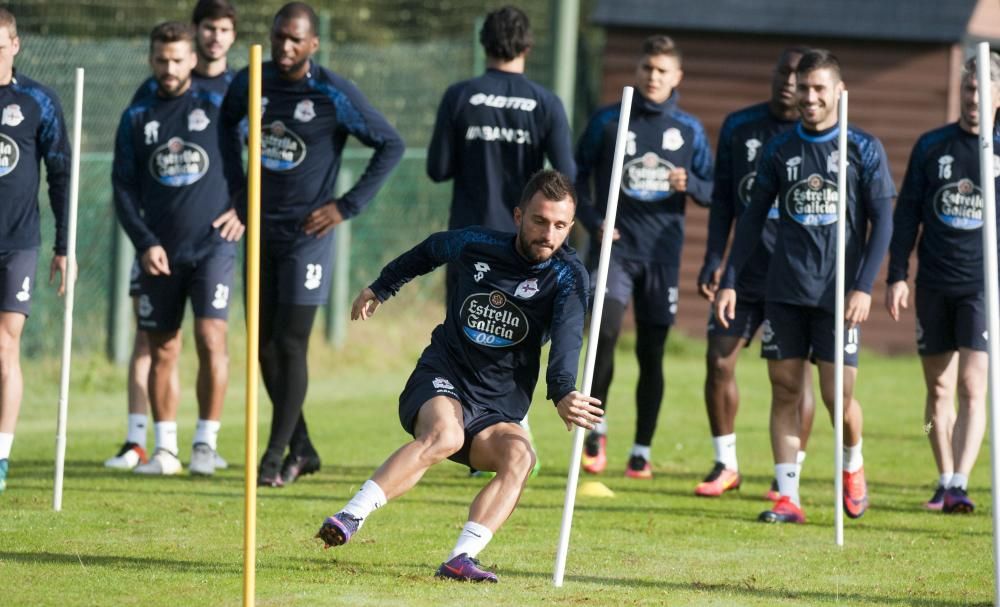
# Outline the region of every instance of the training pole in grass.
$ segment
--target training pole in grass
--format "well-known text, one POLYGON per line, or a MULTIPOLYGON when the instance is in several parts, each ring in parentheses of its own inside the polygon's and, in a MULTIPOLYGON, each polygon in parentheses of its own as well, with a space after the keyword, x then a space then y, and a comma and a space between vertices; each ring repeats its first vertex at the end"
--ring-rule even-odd
POLYGON ((837 190, 838 194, 836 240, 835 328, 835 395, 834 416, 835 506, 835 544, 842 547, 844 542, 843 532, 843 488, 844 383, 845 285, 846 237, 846 211, 848 202, 847 185, 847 169, 848 95, 847 91, 842 91, 839 96, 838 119, 838 169, 837 190))
MULTIPOLYGON (((607 276, 622 176, 622 170, 634 87, 626 86, 623 90, 606 214, 604 224, 588 341, 582 392, 589 396, 591 392, 597 345, 607 281, 607 276)), ((565 500, 553 579, 554 587, 562 587, 575 503, 584 436, 584 428, 575 427, 565 500)))
POLYGON ((75 76, 74 120, 72 146, 66 267, 63 277, 66 283, 63 334, 57 421, 54 488, 53 493, 53 510, 59 512, 62 508, 62 503, 65 457, 67 437, 66 432, 68 413, 69 384, 71 360, 74 296, 76 276, 76 242, 82 126, 84 76, 84 68, 76 68, 75 76))
POLYGON ((256 503, 257 420, 258 391, 259 299, 261 213, 260 204, 261 157, 261 65, 262 45, 251 45, 249 58, 248 151, 248 160, 246 256, 246 388, 245 419, 245 509, 243 583, 243 606, 250 606, 255 604, 256 503))
POLYGON ((994 605, 1000 605, 1000 539, 996 533, 1000 525, 1000 448, 997 443, 1000 438, 1000 348, 1000 305, 998 301, 998 277, 995 175, 995 161, 993 145, 994 116, 992 100, 991 64, 989 43, 983 42, 977 46, 977 66, 980 161, 980 180, 984 211, 983 226, 984 278, 987 308, 989 363, 988 371, 990 400, 989 407, 992 490, 994 578, 994 605))

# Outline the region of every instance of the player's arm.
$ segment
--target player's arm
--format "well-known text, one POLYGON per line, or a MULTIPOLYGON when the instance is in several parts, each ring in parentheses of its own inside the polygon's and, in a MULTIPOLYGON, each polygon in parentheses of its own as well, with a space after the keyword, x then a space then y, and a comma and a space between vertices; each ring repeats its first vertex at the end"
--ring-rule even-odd
POLYGON ((604 218, 604 209, 597 206, 597 200, 602 194, 594 195, 594 183, 599 159, 601 155, 601 148, 604 144, 604 128, 608 121, 607 112, 598 112, 589 122, 577 145, 575 160, 576 171, 575 188, 577 195, 577 218, 594 238, 598 238, 604 218))
POLYGON ((141 211, 139 177, 141 169, 138 161, 134 142, 133 125, 129 110, 122 115, 116 135, 112 177, 113 195, 115 211, 119 222, 143 260, 144 270, 161 270, 166 257, 157 237, 144 222, 141 211), (151 267, 147 267, 146 258, 157 261, 151 267))
POLYGON ((713 177, 712 154, 708 139, 700 122, 696 122, 694 128, 693 153, 690 171, 676 170, 671 172, 670 178, 671 186, 678 191, 683 191, 698 204, 706 207, 711 204, 713 187, 713 177))
POLYGON ((448 89, 443 97, 438 108, 434 128, 428 150, 426 164, 426 171, 429 178, 435 182, 443 182, 454 177, 456 162, 455 158, 456 150, 455 139, 457 135, 454 131, 454 98, 458 91, 457 86, 448 89))
POLYGON ((865 205, 870 224, 869 236, 865 246, 864 258, 850 292, 847 295, 845 320, 851 328, 866 320, 870 312, 871 292, 876 276, 889 248, 892 232, 892 201, 896 194, 885 153, 880 142, 873 138, 861 153, 862 169, 859 181, 860 197, 865 205))
POLYGON ((888 312, 893 319, 898 321, 901 309, 907 309, 909 290, 907 283, 909 257, 915 245, 921 221, 921 206, 926 194, 927 181, 922 169, 923 157, 921 142, 918 140, 912 151, 903 183, 893 214, 893 224, 887 280, 888 287, 885 304, 888 312))
POLYGON ((574 425, 590 429, 598 423, 603 412, 598 406, 600 401, 592 397, 584 395, 576 389, 576 383, 580 352, 583 341, 584 320, 587 310, 588 276, 580 263, 573 263, 568 270, 559 274, 556 297, 553 303, 553 315, 550 327, 551 343, 546 374, 547 398, 553 402, 568 431, 574 425))
POLYGON ((554 169, 567 176, 570 181, 576 180, 577 169, 572 147, 572 132, 564 109, 561 101, 555 94, 544 97, 547 101, 547 134, 545 138, 545 154, 554 169))
POLYGON ((735 317, 736 294, 735 287, 739 274, 759 243, 769 210, 778 192, 780 182, 776 162, 776 146, 773 139, 763 149, 757 172, 750 196, 750 202, 737 223, 731 248, 716 298, 716 318, 725 327, 729 327, 729 321, 735 317))
POLYGON ((733 185, 731 146, 732 131, 728 120, 723 125, 719 138, 709 219, 707 244, 703 264, 698 277, 698 294, 713 302, 721 277, 721 264, 735 215, 735 199, 733 185))
MULTIPOLYGON (((70 176, 70 148, 63 114, 58 100, 54 94, 49 94, 50 104, 42 108, 42 115, 36 136, 41 154, 46 167, 46 175, 51 208, 55 217, 56 234, 53 258, 50 265, 50 284, 57 273, 60 277, 58 291, 59 295, 64 294, 69 273, 66 259, 68 235, 68 188, 70 176)), ((72 274, 75 278, 76 271, 74 267, 72 274)))
POLYGON ((247 215, 246 180, 242 157, 242 144, 240 123, 248 114, 248 73, 245 69, 237 75, 228 90, 221 107, 218 128, 219 147, 222 159, 224 176, 227 183, 231 203, 240 221, 245 224, 247 215))
POLYGON ((370 286, 363 289, 356 298, 352 307, 352 320, 365 320, 373 315, 379 304, 394 296, 407 283, 417 277, 429 273, 439 266, 457 259, 465 245, 482 239, 482 233, 476 228, 461 229, 435 233, 411 249, 388 263, 382 270, 379 276, 370 286))

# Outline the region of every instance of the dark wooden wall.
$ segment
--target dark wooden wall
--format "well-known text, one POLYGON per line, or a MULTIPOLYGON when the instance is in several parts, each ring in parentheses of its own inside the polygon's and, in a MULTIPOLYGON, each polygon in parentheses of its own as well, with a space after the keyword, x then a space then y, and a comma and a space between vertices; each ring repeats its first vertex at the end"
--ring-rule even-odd
MULTIPOLYGON (((715 150, 720 126, 727 113, 767 99, 773 66, 782 49, 792 44, 828 48, 841 60, 844 80, 850 93, 849 122, 879 137, 887 150, 897 188, 901 183, 910 151, 920 134, 947 122, 951 46, 861 41, 837 39, 808 39, 711 33, 695 33, 611 28, 607 32, 603 71, 601 103, 611 103, 620 98, 622 87, 632 84, 643 38, 654 33, 670 34, 683 52, 684 79, 679 88, 681 107, 701 119, 715 150)), ((707 305, 697 294, 695 285, 705 248, 708 212, 689 202, 687 218, 687 232, 681 271, 681 300, 677 328, 692 336, 704 335, 707 305)), ((884 265, 874 290, 871 319, 863 326, 863 347, 883 352, 915 352, 912 301, 903 321, 895 324, 884 310, 884 265)))

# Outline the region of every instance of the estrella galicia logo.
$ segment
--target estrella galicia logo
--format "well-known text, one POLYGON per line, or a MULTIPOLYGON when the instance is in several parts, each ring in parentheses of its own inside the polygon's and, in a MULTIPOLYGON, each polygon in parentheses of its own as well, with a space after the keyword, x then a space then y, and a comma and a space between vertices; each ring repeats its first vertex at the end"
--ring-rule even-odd
POLYGON ((262 163, 263 167, 273 171, 287 171, 299 166, 306 156, 306 147, 304 141, 281 121, 275 121, 268 125, 264 125, 262 129, 262 163))
POLYGON ((815 173, 793 185, 788 191, 785 198, 785 204, 786 210, 792 219, 803 226, 823 226, 836 223, 838 215, 837 206, 838 193, 836 184, 815 173))
POLYGON ((671 193, 669 174, 676 166, 661 158, 651 151, 626 163, 623 168, 623 191, 632 198, 647 202, 657 202, 667 199, 671 193))
POLYGON ((528 335, 528 324, 526 315, 500 291, 493 291, 489 293, 475 293, 466 298, 462 305, 461 318, 465 335, 468 339, 477 344, 494 348, 509 347, 520 343, 528 335))
POLYGON ((155 180, 164 185, 172 187, 180 187, 190 185, 198 181, 207 173, 209 166, 209 157, 203 147, 191 142, 186 142, 178 137, 173 137, 163 145, 155 149, 150 157, 149 166, 150 171, 155 180))
POLYGON ((935 193, 933 201, 935 214, 940 221, 951 228, 962 230, 974 230, 979 229, 983 226, 984 206, 981 189, 971 180, 966 177, 956 182, 945 184, 935 193))
POLYGON ((0 134, 0 178, 12 172, 16 167, 18 163, 20 155, 19 149, 15 141, 5 134, 0 134))

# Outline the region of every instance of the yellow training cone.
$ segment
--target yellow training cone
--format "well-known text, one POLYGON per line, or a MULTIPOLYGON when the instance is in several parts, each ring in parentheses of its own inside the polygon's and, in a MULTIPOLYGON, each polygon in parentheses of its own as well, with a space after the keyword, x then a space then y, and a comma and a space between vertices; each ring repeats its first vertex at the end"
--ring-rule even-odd
POLYGON ((594 481, 583 482, 579 487, 578 494, 582 496, 604 498, 612 498, 616 496, 613 491, 601 482, 594 481))

